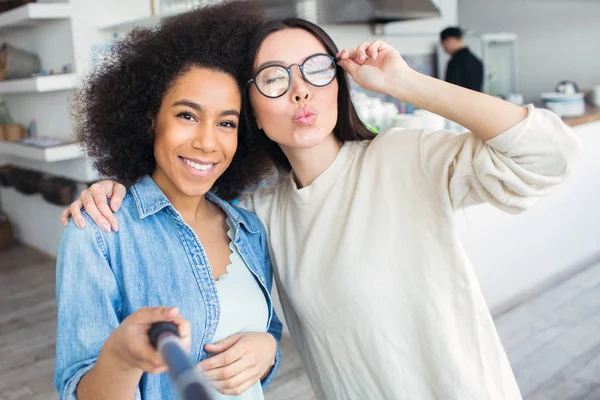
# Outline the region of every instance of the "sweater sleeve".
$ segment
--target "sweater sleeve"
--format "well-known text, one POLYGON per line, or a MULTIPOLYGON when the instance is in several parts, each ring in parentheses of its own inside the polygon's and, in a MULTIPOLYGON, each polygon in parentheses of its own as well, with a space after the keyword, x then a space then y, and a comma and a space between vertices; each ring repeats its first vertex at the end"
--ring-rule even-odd
POLYGON ((529 104, 527 117, 499 135, 487 141, 483 141, 471 133, 459 134, 443 131, 424 133, 421 138, 421 156, 424 169, 433 185, 435 192, 446 209, 454 210, 485 202, 511 213, 521 212, 534 204, 539 197, 547 194, 552 187, 560 183, 569 173, 582 148, 580 138, 559 117, 549 111, 535 108, 529 104))

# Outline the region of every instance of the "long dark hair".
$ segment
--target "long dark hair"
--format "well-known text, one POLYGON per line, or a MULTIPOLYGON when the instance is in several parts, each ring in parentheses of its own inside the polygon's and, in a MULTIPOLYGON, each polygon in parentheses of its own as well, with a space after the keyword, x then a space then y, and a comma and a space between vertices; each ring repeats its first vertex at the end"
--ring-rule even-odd
MULTIPOLYGON (((376 135, 369 130, 359 117, 351 98, 349 79, 343 68, 337 65, 338 95, 337 99, 338 105, 338 112, 337 121, 333 133, 342 142, 364 140, 372 140, 376 135)), ((339 50, 330 36, 320 27, 306 20, 299 18, 286 18, 267 22, 255 33, 249 44, 246 73, 248 80, 253 75, 252 71, 254 62, 261 45, 267 36, 275 32, 292 28, 298 28, 307 31, 317 38, 324 46, 329 54, 335 57, 339 50)), ((267 137, 264 131, 258 128, 254 116, 254 112, 250 102, 248 88, 244 93, 244 100, 247 123, 251 130, 253 136, 259 145, 263 147, 272 159, 278 169, 288 172, 291 171, 291 165, 278 144, 267 137)))

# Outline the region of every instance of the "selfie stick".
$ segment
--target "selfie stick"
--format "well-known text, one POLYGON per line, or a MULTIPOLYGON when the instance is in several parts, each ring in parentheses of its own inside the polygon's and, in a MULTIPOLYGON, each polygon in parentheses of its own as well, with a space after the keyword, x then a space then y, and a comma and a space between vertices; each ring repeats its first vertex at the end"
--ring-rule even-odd
POLYGON ((152 324, 148 333, 152 345, 161 355, 168 366, 170 376, 178 392, 183 400, 210 400, 213 398, 209 394, 206 382, 200 371, 189 359, 182 345, 177 326, 171 322, 159 322, 152 324))

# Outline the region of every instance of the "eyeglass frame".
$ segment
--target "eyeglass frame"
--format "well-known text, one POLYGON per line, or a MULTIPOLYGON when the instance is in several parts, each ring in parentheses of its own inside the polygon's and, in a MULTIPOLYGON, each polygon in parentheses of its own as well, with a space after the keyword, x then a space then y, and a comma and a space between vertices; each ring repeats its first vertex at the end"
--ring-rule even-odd
POLYGON ((312 86, 317 87, 323 87, 327 86, 333 82, 337 76, 337 62, 341 60, 340 58, 331 56, 330 54, 324 53, 315 53, 306 58, 302 63, 295 63, 291 64, 287 67, 280 64, 269 64, 264 66, 257 71, 252 78, 247 81, 247 85, 253 83, 261 95, 265 97, 273 99, 278 98, 284 95, 288 92, 291 87, 293 77, 291 68, 294 66, 298 66, 303 79, 312 86), (289 80, 288 85, 284 92, 277 96, 268 96, 264 94, 256 83, 256 79, 259 74, 266 69, 271 67, 279 67, 283 68, 287 72, 289 80), (312 58, 318 56, 326 56, 333 61, 335 66, 334 70, 334 74, 331 80, 327 84, 321 85, 316 85, 310 82, 306 77, 304 73, 303 67, 306 62, 312 58))

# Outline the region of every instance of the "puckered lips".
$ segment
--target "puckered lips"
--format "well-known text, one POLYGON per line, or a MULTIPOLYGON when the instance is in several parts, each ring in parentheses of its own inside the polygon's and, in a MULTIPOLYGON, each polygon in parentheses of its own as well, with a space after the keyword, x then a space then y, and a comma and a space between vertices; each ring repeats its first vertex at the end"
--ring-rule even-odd
POLYGON ((304 106, 299 108, 295 114, 293 119, 294 123, 300 126, 311 126, 315 124, 317 120, 318 116, 317 110, 312 107, 308 106, 304 106))

